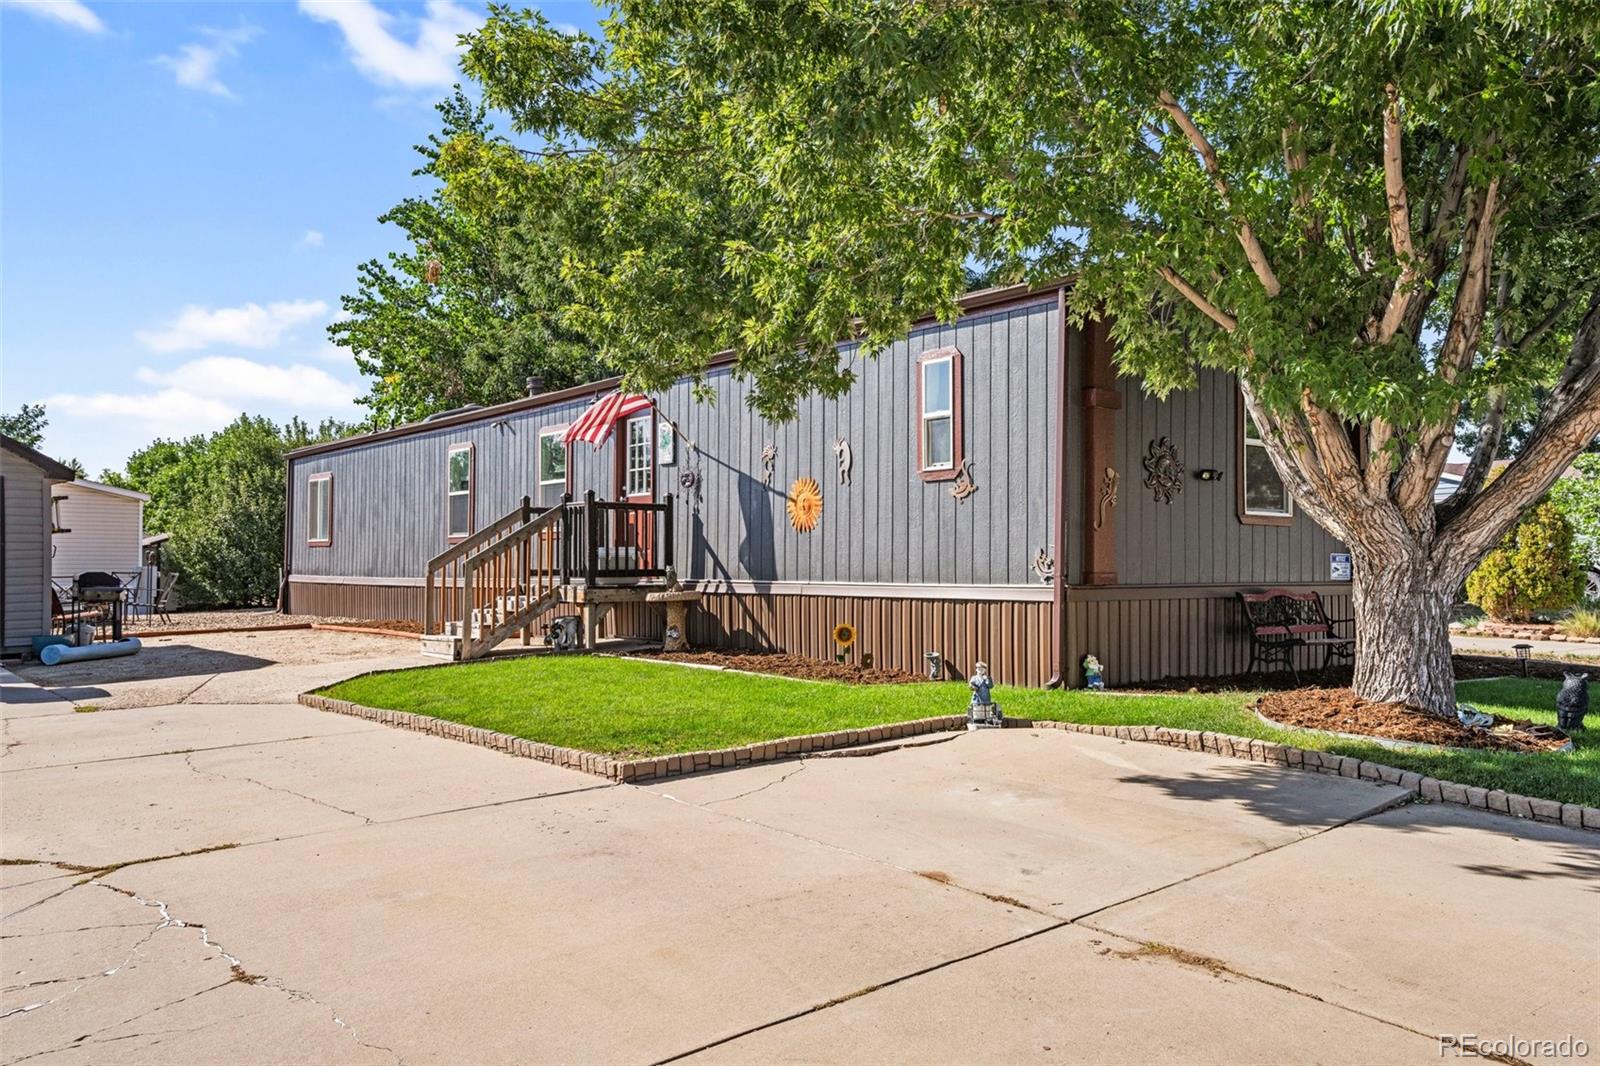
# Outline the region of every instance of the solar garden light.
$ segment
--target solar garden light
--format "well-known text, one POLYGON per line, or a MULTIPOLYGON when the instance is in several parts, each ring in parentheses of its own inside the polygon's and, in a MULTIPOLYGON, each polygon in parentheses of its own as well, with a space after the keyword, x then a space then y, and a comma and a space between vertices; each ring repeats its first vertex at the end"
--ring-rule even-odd
POLYGON ((1528 678, 1529 674, 1529 663, 1532 647, 1530 643, 1519 643, 1512 645, 1517 659, 1521 664, 1523 676, 1528 678))

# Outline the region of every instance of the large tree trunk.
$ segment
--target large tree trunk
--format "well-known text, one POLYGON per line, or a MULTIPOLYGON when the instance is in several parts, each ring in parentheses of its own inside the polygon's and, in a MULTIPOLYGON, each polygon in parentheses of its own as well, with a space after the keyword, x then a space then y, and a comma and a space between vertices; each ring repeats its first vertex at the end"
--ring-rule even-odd
POLYGON ((1356 652, 1353 691, 1368 700, 1401 702, 1437 715, 1452 715, 1456 706, 1448 624, 1457 584, 1425 558, 1397 557, 1387 552, 1375 558, 1354 548, 1352 589, 1355 617, 1356 652))

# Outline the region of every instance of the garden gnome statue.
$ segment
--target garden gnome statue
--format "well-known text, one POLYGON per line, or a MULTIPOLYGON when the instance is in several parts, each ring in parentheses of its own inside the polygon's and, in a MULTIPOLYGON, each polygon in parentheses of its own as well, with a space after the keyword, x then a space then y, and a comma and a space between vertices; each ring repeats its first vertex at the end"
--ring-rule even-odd
POLYGON ((1105 689, 1102 673, 1103 669, 1098 659, 1090 653, 1083 658, 1082 665, 1086 687, 1090 689, 1105 689))
POLYGON ((1564 672, 1564 681, 1556 700, 1558 715, 1558 726, 1565 732, 1583 728, 1583 720, 1588 709, 1588 672, 1564 672))
POLYGON ((994 683, 988 672, 987 663, 978 660, 969 682, 972 693, 968 711, 968 729, 1003 726, 1003 718, 999 705, 992 702, 991 691, 994 683))

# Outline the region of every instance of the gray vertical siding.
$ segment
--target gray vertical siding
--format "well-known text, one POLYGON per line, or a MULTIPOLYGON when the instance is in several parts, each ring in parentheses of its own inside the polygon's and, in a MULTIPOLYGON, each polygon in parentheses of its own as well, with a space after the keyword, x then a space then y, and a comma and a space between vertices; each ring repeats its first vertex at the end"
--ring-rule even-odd
POLYGON ((3 625, 6 647, 27 646, 33 636, 50 632, 51 617, 49 564, 51 540, 50 511, 51 484, 39 468, 9 452, 0 452, 0 481, 4 481, 3 518, 5 542, 5 601, 3 625))
POLYGON ((1340 543, 1299 510, 1290 526, 1247 525, 1239 521, 1236 504, 1238 486, 1236 386, 1232 375, 1202 370, 1197 390, 1171 394, 1164 402, 1145 395, 1137 382, 1124 379, 1119 384, 1125 403, 1117 419, 1117 453, 1121 482, 1117 519, 1118 579, 1123 585, 1203 585, 1316 583, 1329 581, 1329 553, 1343 551, 1340 543), (1151 441, 1170 436, 1186 469, 1183 491, 1168 504, 1158 502, 1145 484, 1144 461, 1151 441), (1223 470, 1221 481, 1201 483, 1193 475, 1201 467, 1223 470))
POLYGON ((537 496, 537 443, 539 430, 571 422, 586 408, 587 401, 579 400, 532 411, 517 412, 504 418, 376 441, 294 460, 291 465, 293 500, 290 518, 291 572, 297 575, 420 578, 427 560, 448 546, 445 536, 446 453, 451 445, 472 442, 476 451, 475 521, 484 525, 518 505, 524 495, 537 496), (307 546, 306 482, 310 475, 325 472, 333 474, 333 543, 325 547, 307 546))
MULTIPOLYGON (((722 367, 707 376, 716 402, 698 401, 686 381, 655 397, 661 412, 681 428, 675 464, 658 468, 656 493, 678 496, 676 539, 678 568, 684 578, 759 581, 894 582, 942 584, 1039 584, 1029 565, 1038 547, 1050 544, 1057 377, 1061 364, 1058 308, 1053 294, 1020 306, 973 314, 950 326, 925 326, 872 361, 842 349, 859 376, 856 386, 838 400, 807 399, 789 423, 767 424, 748 408, 749 384, 722 367), (915 360, 927 349, 953 345, 963 353, 964 445, 979 490, 965 502, 952 499, 949 482, 923 482, 916 471, 915 360), (790 527, 785 507, 788 488, 801 475, 817 478, 825 508, 818 528, 802 535, 790 527), (851 483, 840 485, 832 443, 841 435, 850 441, 854 459, 851 483), (762 482, 761 452, 769 440, 779 451, 771 487, 762 482), (698 499, 685 493, 678 478, 691 467, 702 474, 698 499)), ((445 455, 451 444, 471 441, 476 447, 476 519, 482 525, 536 491, 536 439, 540 428, 569 423, 588 406, 582 399, 504 418, 381 440, 299 459, 292 463, 291 571, 298 575, 417 579, 429 557, 444 549, 445 455), (328 547, 307 546, 304 486, 311 473, 333 473, 334 536, 328 547)), ((606 500, 616 496, 616 433, 602 448, 574 445, 570 465, 575 496, 591 488, 606 500)))
POLYGON ((1058 313, 1053 299, 1023 307, 966 317, 953 326, 927 326, 873 360, 859 359, 850 347, 842 352, 857 374, 857 384, 838 400, 812 398, 801 403, 796 418, 779 426, 763 422, 748 407, 749 385, 724 367, 708 376, 717 402, 695 402, 689 383, 679 383, 658 398, 661 410, 682 430, 676 466, 663 468, 658 490, 679 493, 678 558, 686 577, 727 580, 957 584, 1038 584, 1029 564, 1039 546, 1049 544, 1056 413, 1052 407, 1060 365, 1058 313), (916 360, 925 350, 952 345, 963 353, 964 449, 979 490, 964 502, 952 498, 949 481, 923 482, 916 469, 916 360), (787 491, 795 479, 810 476, 821 484, 824 506, 821 523, 809 534, 793 531, 786 512, 787 491), (851 481, 841 485, 832 443, 842 435, 854 453, 851 481), (702 478, 699 499, 683 495, 678 475, 697 466, 702 478), (769 440, 778 447, 771 487, 762 482, 761 452, 769 440))

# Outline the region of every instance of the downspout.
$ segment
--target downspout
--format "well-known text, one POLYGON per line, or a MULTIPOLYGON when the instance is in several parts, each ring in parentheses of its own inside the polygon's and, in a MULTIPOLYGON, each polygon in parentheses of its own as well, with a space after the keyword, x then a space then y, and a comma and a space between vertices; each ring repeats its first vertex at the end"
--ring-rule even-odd
POLYGON ((1068 484, 1067 467, 1068 456, 1069 352, 1069 331, 1067 315, 1066 290, 1064 286, 1058 289, 1058 342, 1060 357, 1056 395, 1057 429, 1055 444, 1055 474, 1053 521, 1052 618, 1051 625, 1054 672, 1045 683, 1045 689, 1065 688, 1066 670, 1066 590, 1067 548, 1066 533, 1068 484))

